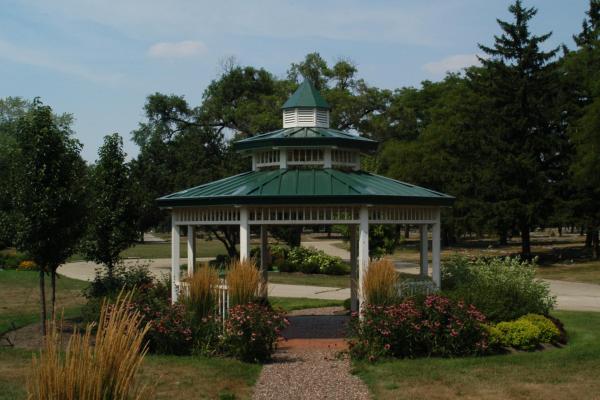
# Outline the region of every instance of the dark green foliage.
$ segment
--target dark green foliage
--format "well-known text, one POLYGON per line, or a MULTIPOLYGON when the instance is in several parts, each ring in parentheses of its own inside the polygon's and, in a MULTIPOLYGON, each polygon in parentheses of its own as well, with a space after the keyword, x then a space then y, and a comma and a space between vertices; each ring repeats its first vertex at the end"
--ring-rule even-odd
POLYGON ((104 137, 104 143, 99 152, 99 159, 90 171, 88 227, 82 246, 82 250, 87 260, 104 265, 108 270, 109 276, 121 259, 120 253, 129 247, 138 238, 137 229, 138 217, 129 165, 126 164, 122 138, 117 133, 104 137))
POLYGON ((535 278, 535 263, 526 262, 516 258, 498 258, 469 260, 463 257, 456 257, 443 263, 442 270, 442 287, 445 294, 452 298, 463 300, 468 304, 472 304, 482 311, 490 321, 495 322, 513 320, 529 313, 547 315, 554 305, 555 299, 550 293, 548 284, 535 278))
POLYGON ((299 272, 307 274, 317 274, 344 275, 350 272, 349 266, 342 261, 339 257, 330 256, 321 251, 301 246, 288 249, 278 246, 272 250, 273 258, 273 265, 281 272, 299 272))

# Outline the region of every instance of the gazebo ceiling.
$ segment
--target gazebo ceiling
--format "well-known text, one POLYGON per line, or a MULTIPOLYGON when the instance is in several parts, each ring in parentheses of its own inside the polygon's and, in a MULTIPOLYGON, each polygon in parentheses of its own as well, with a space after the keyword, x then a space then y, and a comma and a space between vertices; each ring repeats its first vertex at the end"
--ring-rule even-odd
POLYGON ((348 148, 357 149, 365 153, 372 153, 376 151, 378 146, 378 142, 373 140, 331 128, 317 127, 292 127, 278 130, 258 135, 245 139, 234 142, 234 148, 238 151, 262 148, 281 147, 307 147, 336 146, 340 148, 348 148))
POLYGON ((275 169, 273 170, 251 171, 161 197, 157 201, 160 207, 206 205, 241 205, 245 204, 262 205, 289 204, 317 204, 324 205, 347 204, 378 204, 451 206, 455 199, 448 195, 381 176, 362 171, 346 171, 331 169, 275 169))

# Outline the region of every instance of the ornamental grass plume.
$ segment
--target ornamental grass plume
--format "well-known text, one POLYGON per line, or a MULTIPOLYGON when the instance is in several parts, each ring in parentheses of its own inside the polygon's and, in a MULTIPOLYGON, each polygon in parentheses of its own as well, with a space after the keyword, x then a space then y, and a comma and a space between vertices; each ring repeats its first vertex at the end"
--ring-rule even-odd
POLYGON ((188 310, 191 311, 198 320, 209 315, 215 310, 218 305, 218 289, 220 282, 218 270, 205 264, 194 272, 192 276, 187 278, 185 281, 188 285, 187 291, 185 291, 182 300, 188 310))
POLYGON ((135 381, 135 377, 140 368, 148 348, 144 343, 144 337, 149 328, 148 324, 142 325, 142 317, 139 312, 131 309, 132 292, 125 294, 121 292, 114 305, 104 302, 98 324, 88 324, 83 335, 77 332, 69 339, 65 352, 63 355, 61 333, 56 321, 50 322, 48 332, 39 355, 33 357, 31 371, 28 377, 27 388, 29 400, 123 400, 148 398, 149 389, 138 385, 135 381))
POLYGON ((241 304, 247 304, 255 301, 263 291, 265 283, 253 259, 249 260, 235 260, 230 263, 226 278, 228 287, 229 299, 229 303, 231 307, 241 304))
POLYGON ((397 287, 398 277, 392 262, 388 260, 380 259, 369 263, 368 269, 362 279, 362 295, 367 304, 376 305, 388 305, 396 303, 399 299, 397 287))

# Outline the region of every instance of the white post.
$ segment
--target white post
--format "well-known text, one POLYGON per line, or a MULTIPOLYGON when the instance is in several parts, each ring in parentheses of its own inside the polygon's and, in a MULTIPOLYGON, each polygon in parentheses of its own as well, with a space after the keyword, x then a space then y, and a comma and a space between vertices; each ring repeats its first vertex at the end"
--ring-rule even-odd
POLYGON ((435 218, 436 222, 433 224, 432 233, 432 277, 434 282, 440 290, 441 288, 441 244, 440 240, 441 232, 441 221, 440 210, 438 207, 435 212, 435 218))
POLYGON ((420 227, 420 273, 421 277, 427 277, 428 275, 428 225, 423 223, 420 227))
POLYGON ((268 249, 268 233, 266 225, 260 225, 260 232, 260 266, 263 282, 264 282, 263 287, 264 293, 263 291, 262 296, 266 298, 268 294, 268 290, 267 286, 268 280, 268 267, 267 263, 268 249))
POLYGON ((285 149, 280 149, 280 169, 286 169, 287 167, 287 150, 285 149))
POLYGON ((323 156, 324 166, 322 166, 326 169, 332 168, 332 150, 330 149, 324 149, 323 156))
POLYGON ((171 244, 171 277, 172 285, 171 289, 172 303, 176 303, 178 299, 178 295, 180 280, 180 236, 179 227, 175 223, 175 218, 173 214, 172 219, 171 244))
POLYGON ((351 312, 358 312, 358 277, 357 248, 357 244, 356 225, 348 225, 349 232, 350 250, 350 257, 351 273, 350 277, 351 291, 351 312))
POLYGON ((369 263, 369 223, 368 208, 364 206, 360 208, 359 215, 359 232, 358 255, 358 268, 359 272, 358 276, 359 296, 359 310, 363 308, 364 298, 363 279, 365 274, 367 271, 369 263))
POLYGON ((249 258, 250 254, 249 243, 250 245, 250 230, 248 214, 248 210, 245 206, 240 209, 240 260, 245 260, 249 258))
POLYGON ((194 225, 188 225, 187 230, 187 275, 192 276, 194 272, 196 256, 196 230, 194 225))
POLYGON ((256 171, 257 169, 257 156, 258 155, 254 154, 252 156, 252 171, 256 171))

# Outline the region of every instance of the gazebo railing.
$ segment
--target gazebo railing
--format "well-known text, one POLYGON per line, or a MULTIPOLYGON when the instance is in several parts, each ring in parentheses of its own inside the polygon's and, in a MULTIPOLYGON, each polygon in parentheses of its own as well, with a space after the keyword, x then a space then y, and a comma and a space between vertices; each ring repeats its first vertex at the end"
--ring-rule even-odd
MULTIPOLYGON (((230 299, 228 287, 224 279, 221 279, 219 284, 216 289, 217 303, 215 309, 215 315, 220 317, 224 320, 227 316, 230 305, 230 299)), ((188 294, 189 288, 189 283, 181 280, 178 284, 178 291, 180 299, 184 297, 188 294)))
POLYGON ((418 295, 425 295, 425 296, 436 293, 439 289, 433 281, 429 279, 407 279, 397 284, 397 290, 400 297, 410 297, 418 295))

